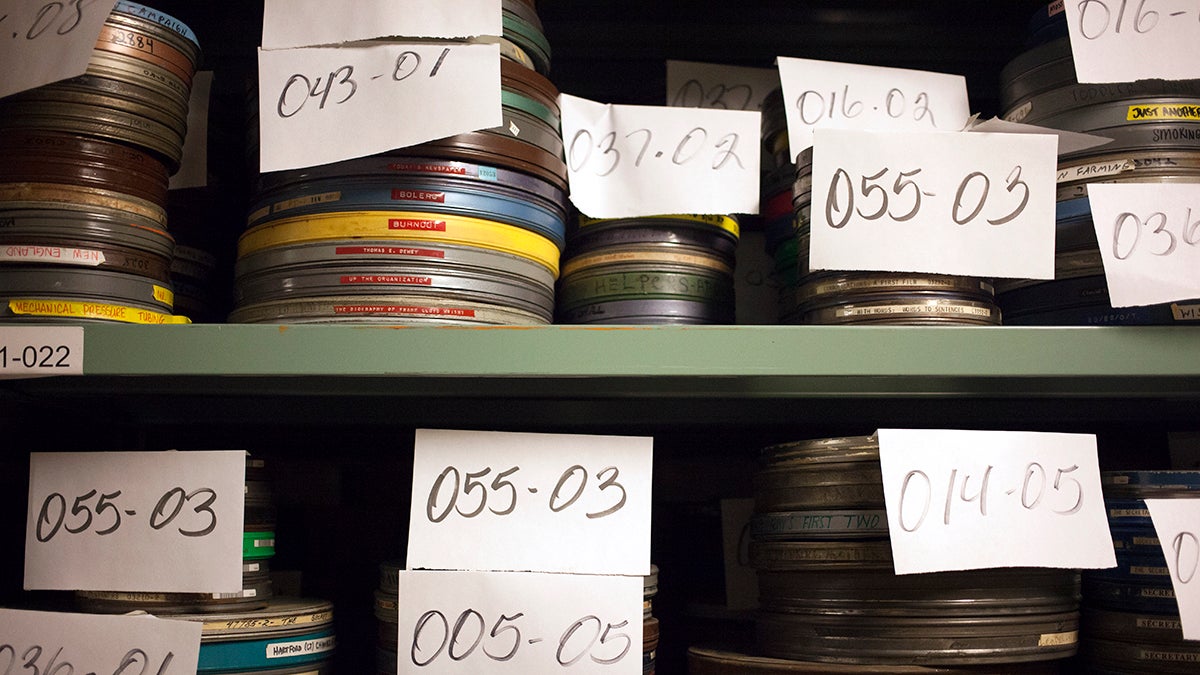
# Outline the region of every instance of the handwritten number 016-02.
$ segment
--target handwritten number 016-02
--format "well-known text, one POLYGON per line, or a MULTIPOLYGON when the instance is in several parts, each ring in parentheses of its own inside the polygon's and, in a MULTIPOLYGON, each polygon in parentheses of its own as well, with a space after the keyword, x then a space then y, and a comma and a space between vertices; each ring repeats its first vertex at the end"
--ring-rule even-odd
MULTIPOLYGON (((33 645, 26 649, 18 659, 16 648, 9 644, 2 644, 0 648, 0 658, 7 654, 8 660, 2 675, 12 675, 13 669, 19 661, 23 661, 20 672, 28 672, 34 675, 74 675, 75 667, 69 661, 58 661, 64 648, 59 648, 44 665, 39 666, 38 662, 48 650, 39 645, 33 645)), ((111 675, 146 675, 149 665, 149 657, 144 650, 137 648, 128 650, 111 675), (135 672, 130 669, 135 666, 141 667, 135 672)), ((166 675, 174 657, 173 652, 167 652, 154 675, 166 675)), ((89 675, 95 675, 93 670, 89 675)))
MULTIPOLYGON (((1126 26, 1126 12, 1129 7, 1129 0, 1111 0, 1116 3, 1115 20, 1113 10, 1105 0, 1079 0, 1077 6, 1079 10, 1079 34, 1087 40, 1095 40, 1103 37, 1111 27, 1114 34, 1120 34, 1126 26), (1100 16, 1100 22, 1088 19, 1100 16)), ((1133 16, 1132 27, 1137 34, 1144 34, 1150 32, 1159 24, 1160 12, 1146 9, 1147 0, 1139 0, 1133 16)))
MULTIPOLYGON (((462 472, 454 466, 448 466, 440 473, 431 486, 426 505, 426 516, 431 523, 441 523, 454 512, 465 518, 473 518, 482 514, 485 509, 498 516, 510 515, 516 508, 518 491, 508 478, 518 471, 520 467, 511 467, 496 474, 488 488, 481 480, 491 473, 492 468, 488 467, 476 472, 466 472, 464 481, 462 472), (488 507, 489 492, 507 494, 508 502, 500 509, 488 507), (472 509, 463 510, 458 503, 460 495, 469 497, 477 492, 479 501, 472 509), (449 484, 449 499, 439 511, 438 500, 449 484)), ((582 465, 573 465, 561 474, 549 498, 549 509, 555 513, 563 512, 582 497, 589 479, 587 471, 582 465), (578 476, 578 486, 564 501, 565 489, 578 476)), ((627 503, 627 492, 619 480, 619 469, 613 465, 596 473, 595 478, 601 481, 597 489, 602 492, 614 489, 619 490, 619 498, 609 507, 603 510, 584 514, 590 519, 602 518, 620 510, 627 503)))
MULTIPOLYGON (((324 109, 336 84, 341 90, 350 87, 339 99, 333 101, 334 106, 348 102, 358 91, 360 85, 354 78, 355 68, 351 65, 345 65, 331 72, 326 76, 318 76, 315 82, 305 75, 299 73, 291 75, 284 85, 277 102, 276 111, 278 116, 285 119, 292 117, 299 113, 310 99, 319 98, 318 109, 324 109), (298 103, 289 103, 289 95, 295 86, 302 85, 303 94, 298 103)), ((390 78, 395 82, 402 82, 415 74, 422 63, 421 55, 411 50, 406 50, 397 55, 390 78)), ((430 70, 428 77, 433 78, 438 74, 451 48, 444 48, 439 57, 430 70)))

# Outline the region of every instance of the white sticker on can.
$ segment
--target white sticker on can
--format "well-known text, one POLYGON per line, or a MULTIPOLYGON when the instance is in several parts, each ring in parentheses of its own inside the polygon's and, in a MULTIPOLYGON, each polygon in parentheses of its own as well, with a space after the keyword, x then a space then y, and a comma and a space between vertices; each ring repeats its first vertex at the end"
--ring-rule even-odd
POLYGON ((266 647, 266 659, 289 658, 328 652, 333 650, 335 646, 335 636, 326 636, 320 638, 279 643, 269 643, 266 647))

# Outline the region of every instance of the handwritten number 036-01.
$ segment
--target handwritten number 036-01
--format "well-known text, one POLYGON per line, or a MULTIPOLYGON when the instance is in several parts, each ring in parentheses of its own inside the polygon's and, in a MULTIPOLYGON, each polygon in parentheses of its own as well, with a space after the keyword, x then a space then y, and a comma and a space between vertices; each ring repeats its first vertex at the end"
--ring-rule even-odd
MULTIPOLYGON (((43 655, 48 654, 48 650, 39 645, 30 646, 18 657, 16 648, 9 644, 1 644, 0 649, 0 658, 7 656, 8 661, 2 675, 11 675, 15 672, 28 673, 32 675, 74 675, 75 667, 67 661, 59 661, 63 648, 59 648, 44 665, 38 664, 43 655), (18 664, 22 665, 20 671, 13 671, 18 664)), ((148 671, 150 657, 141 649, 135 648, 129 650, 111 675, 146 675, 151 672, 155 675, 166 675, 174 657, 173 652, 168 652, 156 671, 148 671), (133 666, 140 666, 139 670, 134 671, 133 666)), ((95 675, 93 670, 89 675, 95 675)))
MULTIPOLYGON (((441 523, 453 512, 465 518, 473 518, 482 514, 485 509, 498 516, 510 515, 517 507, 519 491, 509 479, 520 467, 511 467, 496 474, 489 487, 480 481, 493 470, 489 467, 463 475, 456 467, 448 466, 439 475, 431 487, 426 504, 427 519, 434 523, 441 523), (468 497, 478 492, 478 502, 472 509, 464 510, 459 503, 459 494, 468 497), (503 493, 500 498, 507 499, 502 508, 487 507, 490 493, 503 493), (439 510, 438 499, 448 482, 452 481, 448 500, 439 510)), ((552 512, 557 513, 564 511, 576 503, 584 494, 589 478, 587 470, 582 465, 572 465, 561 474, 550 495, 548 506, 552 512)), ((627 503, 627 492, 619 480, 620 473, 617 467, 611 465, 594 474, 595 479, 600 481, 597 489, 602 492, 611 492, 616 499, 607 509, 584 514, 590 519, 603 518, 620 510, 627 503)), ((530 494, 536 494, 536 488, 529 488, 530 494)))
MULTIPOLYGON (((846 226, 855 214, 867 221, 879 220, 886 216, 894 222, 905 222, 917 216, 924 206, 924 198, 937 196, 932 192, 923 191, 915 178, 922 172, 921 168, 898 172, 889 190, 884 185, 892 169, 885 167, 873 175, 860 175, 857 188, 851 174, 843 168, 837 169, 829 186, 825 208, 826 223, 832 228, 840 229, 846 226)), ((984 172, 974 171, 965 176, 958 184, 950 214, 951 219, 958 225, 968 225, 981 215, 992 197, 991 180, 984 172)), ((1019 217, 1029 203, 1030 188, 1021 178, 1022 167, 1018 165, 1011 170, 1005 181, 1005 193, 1008 201, 1018 201, 1008 212, 985 220, 993 226, 1003 225, 1019 217)))
MULTIPOLYGON (((276 112, 280 118, 289 118, 299 113, 310 99, 319 99, 318 109, 325 109, 336 86, 340 97, 331 102, 336 106, 347 102, 358 92, 359 84, 354 78, 355 70, 353 65, 345 65, 331 72, 326 76, 318 76, 315 82, 302 73, 293 74, 286 82, 277 101, 276 112), (298 101, 290 101, 292 92, 298 87, 303 92, 298 101)), ((413 76, 421 66, 422 60, 421 55, 410 50, 406 50, 397 55, 391 75, 391 81, 401 82, 413 76)), ((445 48, 431 68, 428 77, 436 77, 451 49, 445 48)))
MULTIPOLYGON (((566 154, 571 172, 580 172, 593 158, 600 162, 594 169, 597 176, 608 176, 616 170, 625 156, 617 146, 617 131, 607 132, 598 143, 589 129, 579 129, 571 140, 566 154), (600 154, 594 155, 593 150, 599 150, 600 154)), ((675 144, 670 160, 676 167, 688 164, 703 154, 709 139, 709 132, 701 127, 694 127, 675 144)), ((722 170, 732 161, 741 169, 746 168, 736 153, 739 136, 735 133, 724 134, 715 144, 710 166, 714 170, 722 170)), ((640 127, 624 135, 623 140, 628 141, 636 136, 635 142, 641 141, 634 160, 634 167, 640 167, 646 158, 654 137, 653 131, 640 127)), ((656 151, 651 158, 656 159, 664 157, 664 151, 656 151)))
POLYGON ((1152 226, 1151 235, 1156 236, 1161 245, 1159 250, 1150 250, 1151 254, 1160 257, 1167 256, 1175 251, 1181 239, 1187 246, 1195 246, 1200 243, 1200 219, 1192 220, 1192 209, 1188 208, 1178 236, 1168 228, 1171 223, 1167 215, 1162 212, 1154 212, 1143 220, 1134 213, 1123 212, 1118 215, 1114 223, 1112 247, 1113 256, 1118 260, 1125 260, 1134 254, 1142 240, 1142 230, 1152 226), (1127 232, 1127 227, 1132 227, 1134 233, 1127 247, 1121 245, 1123 234, 1127 232))

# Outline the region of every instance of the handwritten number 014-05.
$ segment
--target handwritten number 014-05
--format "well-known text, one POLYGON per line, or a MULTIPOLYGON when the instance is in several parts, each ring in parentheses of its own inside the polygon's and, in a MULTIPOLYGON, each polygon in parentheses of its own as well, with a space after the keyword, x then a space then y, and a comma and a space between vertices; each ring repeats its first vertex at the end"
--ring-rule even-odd
MULTIPOLYGON (((518 499, 518 490, 508 478, 518 471, 520 467, 511 467, 495 475, 490 484, 490 488, 481 480, 493 471, 490 466, 476 472, 463 473, 455 466, 447 466, 434 481, 427 498, 426 513, 428 520, 433 523, 441 523, 454 512, 465 518, 473 518, 482 514, 485 509, 498 516, 510 515, 516 508, 518 499), (459 503, 460 495, 470 497, 477 493, 479 502, 472 508, 464 510, 459 503), (502 499, 507 499, 502 508, 488 507, 488 500, 491 493, 500 494, 502 499), (439 497, 448 486, 449 490, 448 501, 439 509, 439 497)), ((581 465, 572 465, 561 474, 550 494, 549 507, 552 512, 559 513, 569 508, 582 497, 589 480, 588 471, 581 465), (568 494, 567 487, 576 482, 574 490, 568 494)), ((601 492, 617 491, 613 504, 604 510, 586 513, 587 518, 596 519, 611 515, 625 506, 628 494, 618 479, 620 474, 618 467, 611 466, 603 469, 595 474, 595 479, 600 481, 597 489, 601 492)), ((536 488, 530 488, 531 494, 536 492, 536 488)))
MULTIPOLYGON (((617 146, 617 132, 611 130, 597 142, 589 129, 579 129, 573 137, 566 152, 570 170, 577 173, 585 168, 594 157, 593 150, 600 150, 599 155, 594 155, 597 160, 603 158, 606 164, 595 167, 595 173, 602 178, 615 172, 625 156, 617 146)), ((675 144, 669 160, 676 166, 686 165, 702 155, 710 136, 709 132, 701 127, 694 127, 675 144)), ((715 143, 710 168, 718 171, 724 168, 732 161, 742 170, 746 167, 736 153, 739 136, 734 132, 723 136, 715 143)), ((641 144, 634 160, 634 168, 641 167, 654 138, 653 130, 640 128, 627 133, 622 137, 626 142, 638 135, 641 144)), ((653 158, 664 157, 665 151, 655 151, 653 158)))
MULTIPOLYGON (((27 672, 33 675, 75 675, 75 667, 70 662, 58 660, 64 648, 59 648, 44 665, 38 665, 38 661, 49 651, 38 645, 29 646, 18 659, 16 648, 9 644, 2 644, 0 648, 0 658, 7 655, 8 661, 2 675, 13 675, 15 666, 21 662, 21 673, 27 672)), ((128 650, 111 675, 147 675, 147 669, 150 665, 147 653, 143 649, 136 648, 128 650), (136 672, 131 669, 135 666, 141 666, 136 672)), ((174 657, 173 652, 168 652, 153 675, 166 675, 174 657)), ((89 671, 88 675, 95 675, 95 671, 89 671)))
MULTIPOLYGON (((831 228, 840 229, 846 226, 855 214, 867 221, 880 220, 886 215, 894 222, 905 222, 914 218, 924 207, 924 198, 937 196, 920 188, 917 177, 924 169, 919 168, 898 172, 890 191, 882 185, 892 168, 886 167, 873 174, 860 176, 857 189, 850 173, 843 168, 837 168, 829 185, 825 207, 826 222, 831 228), (893 210, 893 202, 903 201, 904 205, 893 210), (877 200, 875 207, 870 207, 870 200, 877 200)), ((959 183, 949 215, 957 225, 966 225, 974 221, 988 205, 991 197, 991 181, 985 173, 977 171, 968 174, 959 183)), ((1013 168, 1006 178, 1005 192, 1010 196, 1019 193, 1020 197, 1015 206, 1003 215, 985 220, 991 225, 1000 226, 1015 220, 1027 207, 1031 196, 1029 186, 1021 179, 1022 168, 1019 164, 1013 168)))
MULTIPOLYGON (((920 470, 912 470, 905 475, 900 487, 898 524, 903 531, 911 533, 917 531, 926 521, 932 506, 934 491, 933 483, 928 474, 920 470), (915 503, 919 505, 915 517, 910 517, 911 511, 906 505, 915 503)), ((959 485, 959 469, 953 469, 948 477, 943 510, 943 524, 949 526, 954 504, 959 501, 967 503, 977 502, 980 517, 988 516, 989 488, 992 483, 992 473, 995 467, 989 465, 984 471, 973 494, 969 494, 972 476, 964 473, 959 485)), ((1022 508, 1030 512, 1042 504, 1047 488, 1048 476, 1043 466, 1037 462, 1030 462, 1025 468, 1018 498, 1022 508)), ((1079 469, 1078 464, 1057 469, 1051 487, 1055 493, 1075 492, 1074 502, 1065 508, 1053 508, 1053 513, 1064 516, 1073 515, 1081 510, 1084 500, 1083 488, 1079 481, 1069 475, 1079 469)), ((1010 495, 1016 492, 1015 488, 1004 493, 1010 495)))
MULTIPOLYGON (((325 76, 318 76, 314 82, 306 75, 298 73, 289 77, 282 89, 276 105, 277 116, 284 119, 292 117, 299 113, 310 99, 319 99, 318 109, 324 110, 336 85, 341 97, 332 101, 333 105, 340 105, 352 99, 359 89, 359 83, 354 78, 355 70, 353 65, 346 65, 330 72, 325 76), (297 102, 289 102, 290 95, 298 85, 303 93, 297 102)), ((416 74, 422 63, 422 55, 410 50, 406 50, 398 54, 393 66, 391 77, 392 82, 401 82, 416 74)), ((444 48, 428 74, 429 79, 437 76, 451 48, 444 48)))
MULTIPOLYGON (((88 504, 98 493, 93 489, 82 495, 76 496, 69 510, 66 497, 57 492, 47 495, 42 504, 38 518, 35 533, 36 540, 45 544, 50 541, 62 530, 70 534, 80 534, 91 528, 95 521, 103 517, 110 519, 104 528, 95 530, 97 535, 104 536, 114 533, 123 525, 122 511, 114 502, 123 494, 120 490, 101 494, 92 508, 88 504), (66 523, 68 513, 78 523, 72 526, 66 523)), ((149 526, 155 530, 161 530, 174 521, 180 514, 184 505, 198 499, 191 511, 206 517, 202 527, 198 529, 178 528, 179 534, 188 537, 203 537, 214 531, 217 524, 217 515, 211 508, 217 498, 216 492, 210 488, 200 488, 188 493, 181 487, 175 487, 162 495, 154 507, 149 518, 149 526)))

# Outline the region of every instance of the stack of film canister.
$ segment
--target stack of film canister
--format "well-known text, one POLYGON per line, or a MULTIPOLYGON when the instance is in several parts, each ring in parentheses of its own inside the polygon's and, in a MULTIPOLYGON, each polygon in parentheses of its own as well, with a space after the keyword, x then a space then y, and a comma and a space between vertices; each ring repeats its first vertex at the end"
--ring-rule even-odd
POLYGON ((731 324, 734 320, 733 272, 739 231, 735 217, 719 215, 666 215, 649 217, 613 219, 581 218, 570 234, 558 291, 558 322, 569 324, 612 324, 657 325, 731 324))
POLYGON ((999 325, 1001 321, 1000 307, 996 304, 993 284, 988 280, 973 277, 925 273, 850 271, 816 271, 809 268, 810 215, 812 194, 812 149, 808 148, 799 155, 792 191, 796 219, 794 241, 780 246, 776 255, 781 268, 780 320, 786 324, 855 325, 999 325))
POLYGON ((764 172, 762 179, 761 211, 764 224, 764 240, 766 252, 774 261, 773 276, 782 289, 796 287, 800 266, 797 258, 800 233, 796 211, 793 205, 793 186, 796 174, 796 166, 791 157, 782 89, 775 89, 764 98, 762 106, 762 122, 761 129, 764 172))
POLYGON ((502 126, 453 136, 382 155, 300 170, 261 174, 255 202, 238 245, 232 322, 255 323, 549 324, 554 318, 554 286, 566 232, 566 167, 563 161, 557 90, 548 78, 550 51, 533 5, 525 0, 502 1, 504 34, 500 39, 502 126))
POLYGON ((231 593, 173 593, 76 591, 76 604, 83 611, 109 613, 141 611, 174 619, 195 621, 202 624, 198 673, 204 675, 289 675, 301 673, 328 675, 335 642, 332 626, 332 605, 324 600, 280 597, 273 594, 270 576, 270 559, 274 556, 276 512, 270 480, 264 460, 248 457, 245 487, 245 517, 243 531, 243 590, 231 593))
POLYGON ((1180 617, 1169 570, 1144 499, 1184 499, 1200 497, 1200 471, 1122 471, 1101 473, 1101 481, 1117 562, 1117 568, 1084 571, 1081 652, 1089 673, 1104 675, 1120 673, 1193 673, 1200 658, 1200 643, 1183 639, 1180 617))
POLYGON ((877 438, 847 437, 795 442, 767 447, 755 485, 756 512, 751 524, 750 564, 759 571, 760 603, 757 625, 759 654, 752 656, 692 649, 693 673, 837 672, 909 673, 914 672, 1056 672, 1058 661, 1076 654, 1079 617, 1079 574, 1073 570, 1013 568, 903 575, 893 573, 877 438), (764 658, 777 668, 765 671, 764 658))
POLYGON ((379 585, 374 594, 374 611, 378 627, 378 645, 376 661, 378 675, 392 675, 397 672, 398 656, 399 610, 398 604, 399 586, 399 573, 403 566, 402 561, 385 561, 379 565, 380 574, 379 585))
POLYGON ((1200 300, 1112 309, 1099 248, 1113 243, 1097 243, 1086 186, 1096 183, 1200 183, 1200 80, 1143 80, 1122 83, 1078 84, 1062 4, 1054 3, 1031 18, 1027 50, 1008 63, 1001 73, 1002 87, 1001 102, 1005 120, 1111 138, 1112 142, 1058 158, 1056 268, 1053 281, 1007 280, 997 284, 998 297, 1008 325, 1121 325, 1194 323, 1200 319, 1200 300))
MULTIPOLYGON (((171 16, 126 0, 120 0, 106 19, 84 75, 29 90, 0 99, 0 151, 6 159, 0 166, 0 321, 50 323, 103 321, 133 323, 187 323, 187 318, 174 315, 170 273, 175 242, 167 230, 166 202, 169 175, 178 169, 186 130, 189 90, 201 51, 192 30, 171 16)), ((64 24, 38 22, 42 30, 62 30, 71 24, 62 11, 64 24)))
POLYGON ((653 600, 658 592, 659 569, 657 565, 652 564, 650 574, 644 577, 643 596, 644 604, 642 654, 642 675, 654 675, 656 668, 657 652, 660 636, 660 621, 652 615, 653 609, 653 600))

